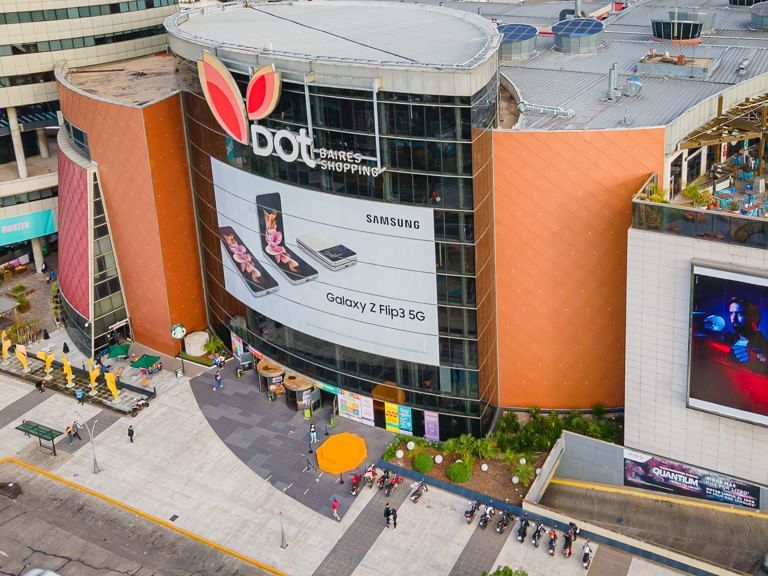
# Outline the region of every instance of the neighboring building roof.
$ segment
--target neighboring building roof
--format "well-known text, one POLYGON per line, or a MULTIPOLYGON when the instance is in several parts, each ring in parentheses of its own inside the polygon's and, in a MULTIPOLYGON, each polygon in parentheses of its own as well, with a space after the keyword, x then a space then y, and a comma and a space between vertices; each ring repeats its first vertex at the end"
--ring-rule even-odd
POLYGON ((474 14, 432 6, 399 2, 345 1, 315 1, 309 2, 294 2, 233 4, 200 10, 191 10, 169 17, 165 26, 172 35, 206 46, 218 47, 240 52, 270 55, 314 61, 349 62, 385 67, 442 68, 471 69, 491 56, 498 47, 499 35, 488 21, 474 14))
MULTIPOLYGON (((655 0, 636 3, 606 18, 601 47, 593 54, 566 54, 555 50, 552 37, 540 35, 536 41, 536 51, 524 60, 501 59, 501 71, 512 83, 523 100, 536 106, 561 108, 565 114, 556 117, 553 113, 524 112, 514 129, 598 129, 668 125, 686 110, 732 86, 768 72, 768 32, 750 29, 750 7, 730 7, 725 0, 706 2, 699 0, 655 0), (714 31, 704 34, 700 45, 675 46, 652 40, 651 19, 667 20, 677 6, 679 10, 697 10, 714 14, 714 31), (653 76, 637 72, 636 65, 652 48, 658 54, 669 53, 673 58, 680 54, 693 58, 710 58, 709 75, 698 79, 681 76, 653 76), (609 67, 614 63, 618 64, 618 88, 624 90, 629 76, 639 76, 643 87, 637 96, 621 96, 614 102, 607 101, 609 67), (739 71, 740 64, 747 59, 745 74, 739 71)), ((561 10, 574 8, 574 2, 548 2, 522 5, 506 4, 483 4, 482 11, 485 16, 495 16, 505 24, 522 23, 548 28, 557 22, 561 10)), ((590 13, 604 5, 583 3, 583 11, 590 13)), ((470 7, 457 3, 455 7, 476 11, 475 6, 470 7)), ((746 91, 741 98, 754 95, 746 91)))

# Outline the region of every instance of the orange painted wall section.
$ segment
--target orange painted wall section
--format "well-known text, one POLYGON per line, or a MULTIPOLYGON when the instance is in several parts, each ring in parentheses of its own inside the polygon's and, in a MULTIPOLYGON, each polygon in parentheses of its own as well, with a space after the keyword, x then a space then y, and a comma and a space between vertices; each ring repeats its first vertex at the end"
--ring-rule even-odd
MULTIPOLYGON (((178 303, 179 286, 187 281, 195 298, 195 286, 201 284, 195 234, 186 237, 188 247, 183 256, 193 262, 194 273, 189 272, 189 264, 179 267, 178 261, 182 256, 169 254, 173 247, 163 243, 162 228, 171 222, 171 233, 179 229, 178 218, 186 217, 194 228, 185 152, 175 139, 184 137, 172 135, 163 167, 150 159, 150 153, 156 153, 162 134, 168 133, 168 125, 178 121, 177 130, 183 130, 179 118, 158 121, 156 116, 173 110, 173 104, 158 103, 158 112, 150 112, 149 135, 146 131, 143 110, 94 100, 59 86, 61 109, 67 119, 87 133, 91 157, 98 165, 103 189, 102 193, 108 216, 135 341, 167 354, 178 354, 178 343, 169 336, 171 322, 186 322, 190 330, 205 326, 199 322, 203 304, 202 297, 197 301, 199 309, 190 314, 189 320, 171 315, 185 311, 185 306, 178 303), (186 198, 189 210, 184 216, 186 206, 182 201, 176 214, 159 216, 158 210, 173 205, 175 195, 186 198), (166 269, 163 261, 167 250, 170 263, 166 269), (156 194, 162 198, 156 205, 156 194), (188 279, 179 278, 186 273, 188 279)), ((174 96, 178 116, 179 101, 174 96)))
POLYGON ((171 323, 183 322, 189 332, 206 329, 207 324, 192 195, 186 152, 186 145, 181 106, 181 98, 178 94, 144 109, 144 122, 147 139, 156 209, 161 216, 159 222, 160 239, 171 323))
POLYGON ((548 132, 496 131, 494 137, 497 307, 500 380, 500 405, 507 407, 590 408, 599 403, 607 407, 623 406, 624 387, 627 232, 631 224, 631 199, 651 172, 663 172, 664 128, 652 129, 548 132))

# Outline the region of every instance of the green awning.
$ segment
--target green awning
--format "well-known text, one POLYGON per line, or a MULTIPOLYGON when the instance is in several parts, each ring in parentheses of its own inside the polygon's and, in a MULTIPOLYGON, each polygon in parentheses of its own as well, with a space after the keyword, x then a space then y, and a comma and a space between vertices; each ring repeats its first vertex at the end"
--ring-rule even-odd
POLYGON ((123 345, 117 345, 109 347, 109 351, 108 358, 114 358, 127 357, 129 354, 130 344, 125 344, 123 345))
POLYGON ((64 433, 62 432, 31 421, 27 421, 16 427, 16 429, 44 440, 53 441, 56 437, 60 436, 64 433))
POLYGON ((140 368, 149 369, 162 359, 156 356, 152 356, 144 354, 136 361, 130 364, 135 368, 140 368))

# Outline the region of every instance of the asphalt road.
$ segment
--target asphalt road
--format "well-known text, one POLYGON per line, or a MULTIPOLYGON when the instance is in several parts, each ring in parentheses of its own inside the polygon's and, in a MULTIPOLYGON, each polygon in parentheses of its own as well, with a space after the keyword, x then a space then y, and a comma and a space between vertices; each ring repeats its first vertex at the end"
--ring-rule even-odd
POLYGON ((62 576, 113 576, 117 575, 146 576, 246 576, 268 574, 263 571, 204 544, 177 533, 142 517, 116 507, 96 497, 15 466, 0 464, 0 482, 18 482, 24 492, 14 500, 0 494, 0 576, 18 576, 30 568, 44 568, 54 570, 62 576))

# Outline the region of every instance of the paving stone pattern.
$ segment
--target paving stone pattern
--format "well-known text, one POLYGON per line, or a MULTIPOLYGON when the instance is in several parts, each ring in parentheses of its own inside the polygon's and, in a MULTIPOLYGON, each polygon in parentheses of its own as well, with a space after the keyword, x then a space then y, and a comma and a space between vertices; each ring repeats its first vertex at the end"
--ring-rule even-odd
MULTIPOLYGON (((98 414, 86 421, 87 427, 94 430, 94 437, 97 438, 98 436, 121 418, 119 414, 114 411, 106 409, 102 409, 98 414), (95 421, 98 420, 94 429, 93 426, 95 421)), ((72 444, 68 443, 66 435, 59 438, 56 443, 57 451, 73 454, 89 444, 89 437, 85 426, 79 431, 82 440, 74 438, 72 444)), ((129 420, 125 428, 130 422, 129 420)))
MULTIPOLYGON (((51 392, 46 390, 42 393, 31 387, 31 391, 6 407, 0 410, 0 429, 22 418, 22 416, 46 399, 51 392)), ((46 424, 41 421, 40 424, 46 424)))
MULTIPOLYGON (((354 498, 351 494, 351 474, 344 474, 345 484, 339 485, 339 478, 307 467, 308 460, 316 469, 315 449, 325 440, 326 425, 329 421, 330 411, 326 408, 316 411, 311 420, 317 427, 318 443, 312 446, 313 452, 309 453, 309 421, 305 420, 302 412, 296 412, 287 406, 283 397, 270 402, 264 393, 259 393, 257 375, 251 372, 240 379, 235 378, 236 363, 229 363, 222 372, 223 389, 212 391, 214 370, 210 371, 189 381, 199 407, 214 430, 231 451, 261 477, 267 479, 277 488, 308 507, 326 516, 331 514, 330 505, 334 496, 340 500, 339 516, 343 516, 354 498)), ((389 432, 338 417, 330 433, 353 432, 365 439, 368 454, 367 462, 376 462, 393 436, 389 432)))
POLYGON ((490 572, 496 567, 494 563, 512 530, 508 530, 502 535, 496 534, 494 517, 485 529, 481 529, 478 523, 472 536, 453 566, 449 576, 476 576, 484 571, 490 572))
POLYGON ((382 491, 378 491, 356 518, 316 570, 313 576, 351 576, 362 560, 381 534, 386 529, 386 521, 383 514, 386 503, 399 510, 411 492, 407 485, 403 485, 394 491, 389 498, 385 497, 382 491))

